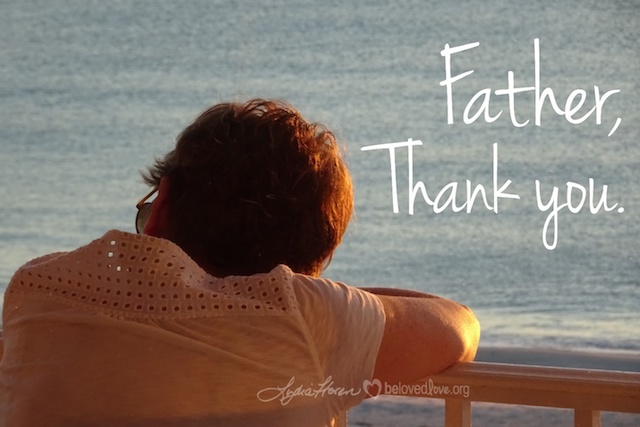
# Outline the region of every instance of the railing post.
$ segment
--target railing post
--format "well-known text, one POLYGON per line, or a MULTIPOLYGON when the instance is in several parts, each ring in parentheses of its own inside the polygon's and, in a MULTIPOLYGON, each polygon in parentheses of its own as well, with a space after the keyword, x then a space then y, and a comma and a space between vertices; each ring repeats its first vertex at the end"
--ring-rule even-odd
POLYGON ((574 414, 574 427, 601 427, 601 418, 600 411, 594 410, 575 409, 574 414))
POLYGON ((428 397, 445 400, 445 427, 471 427, 471 402, 483 402, 556 408, 566 408, 574 410, 574 427, 602 427, 601 412, 615 412, 640 414, 640 372, 566 368, 477 362, 461 362, 441 373, 418 381, 414 384, 393 394, 401 396, 428 397))
POLYGON ((445 399, 445 427, 471 427, 471 403, 469 400, 453 399, 445 399))

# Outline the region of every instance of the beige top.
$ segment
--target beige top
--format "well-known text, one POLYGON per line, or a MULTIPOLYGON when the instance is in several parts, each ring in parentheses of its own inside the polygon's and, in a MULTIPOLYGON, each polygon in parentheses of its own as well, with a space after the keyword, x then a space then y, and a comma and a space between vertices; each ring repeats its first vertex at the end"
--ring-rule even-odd
POLYGON ((51 255, 31 261, 18 270, 7 289, 4 302, 4 355, 0 364, 0 425, 5 426, 248 426, 325 426, 335 424, 337 416, 366 397, 362 382, 371 378, 384 327, 384 312, 380 302, 374 295, 333 281, 295 274, 284 265, 264 274, 218 278, 208 275, 171 241, 110 230, 104 237, 72 252, 51 255))

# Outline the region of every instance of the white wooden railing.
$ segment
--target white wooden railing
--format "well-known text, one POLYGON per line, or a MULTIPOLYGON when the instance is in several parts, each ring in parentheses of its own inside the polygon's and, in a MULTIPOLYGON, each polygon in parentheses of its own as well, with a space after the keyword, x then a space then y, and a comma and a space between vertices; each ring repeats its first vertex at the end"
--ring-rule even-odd
POLYGON ((423 397, 425 384, 429 384, 429 397, 445 399, 445 427, 471 427, 471 414, 472 402, 487 402, 560 408, 569 408, 574 410, 574 426, 579 427, 601 427, 601 411, 636 413, 640 413, 640 373, 630 372, 561 368, 493 363, 475 362, 471 363, 460 363, 440 374, 418 381, 415 385, 424 387, 406 387, 397 393, 385 393, 389 395, 423 397))
MULTIPOLYGON (((640 413, 640 373, 602 370, 547 367, 498 363, 472 362, 470 363, 459 363, 441 373, 407 385, 404 390, 384 394, 399 396, 425 397, 424 387, 428 387, 428 398, 445 399, 445 427, 471 427, 472 402, 486 402, 559 408, 569 408, 574 410, 574 427, 601 427, 601 411, 615 412, 640 413)), ((3 353, 2 332, 0 329, 0 359, 3 353)))

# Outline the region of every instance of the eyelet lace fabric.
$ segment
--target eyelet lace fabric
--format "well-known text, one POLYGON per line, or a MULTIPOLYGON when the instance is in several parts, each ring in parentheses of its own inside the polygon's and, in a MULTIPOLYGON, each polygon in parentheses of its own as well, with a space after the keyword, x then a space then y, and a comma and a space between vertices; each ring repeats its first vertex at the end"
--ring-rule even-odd
POLYGON ((247 425, 248 414, 259 418, 255 425, 334 425, 339 412, 359 403, 366 395, 328 393, 322 396, 296 395, 285 406, 279 398, 265 401, 257 398, 261 390, 279 390, 295 378, 295 386, 314 388, 329 378, 345 390, 360 390, 364 379, 371 378, 384 329, 384 307, 374 295, 330 280, 295 274, 283 264, 264 274, 218 278, 209 275, 171 241, 112 230, 91 243, 72 252, 51 254, 31 261, 17 271, 6 290, 4 302, 5 352, 0 372, 0 413, 12 418, 11 425, 124 425, 119 421, 150 420, 135 425, 157 425, 160 420, 184 426, 183 420, 207 419, 206 425, 247 425))
POLYGON ((177 246, 169 241, 148 236, 131 234, 113 230, 88 245, 68 253, 57 254, 34 260, 18 270, 7 290, 8 294, 28 294, 34 298, 54 300, 81 307, 99 308, 99 312, 118 318, 161 317, 181 318, 224 315, 224 316, 253 314, 272 315, 286 315, 297 309, 292 283, 293 272, 286 266, 279 266, 268 273, 246 276, 232 276, 217 278, 207 274, 177 246))

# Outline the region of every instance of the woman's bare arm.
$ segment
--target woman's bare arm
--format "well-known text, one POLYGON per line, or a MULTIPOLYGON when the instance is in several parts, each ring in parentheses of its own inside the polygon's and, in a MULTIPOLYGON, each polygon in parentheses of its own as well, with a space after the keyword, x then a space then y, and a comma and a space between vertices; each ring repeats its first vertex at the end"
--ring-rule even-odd
POLYGON ((441 371, 459 361, 471 361, 475 356, 480 334, 480 327, 477 318, 468 307, 450 300, 414 291, 384 288, 371 288, 366 290, 377 295, 383 304, 386 317, 385 329, 374 372, 374 378, 391 383, 410 382, 441 371))
POLYGON ((405 289, 387 288, 358 288, 377 295, 396 296, 410 297, 423 298, 441 298, 441 297, 434 295, 412 290, 405 289))

